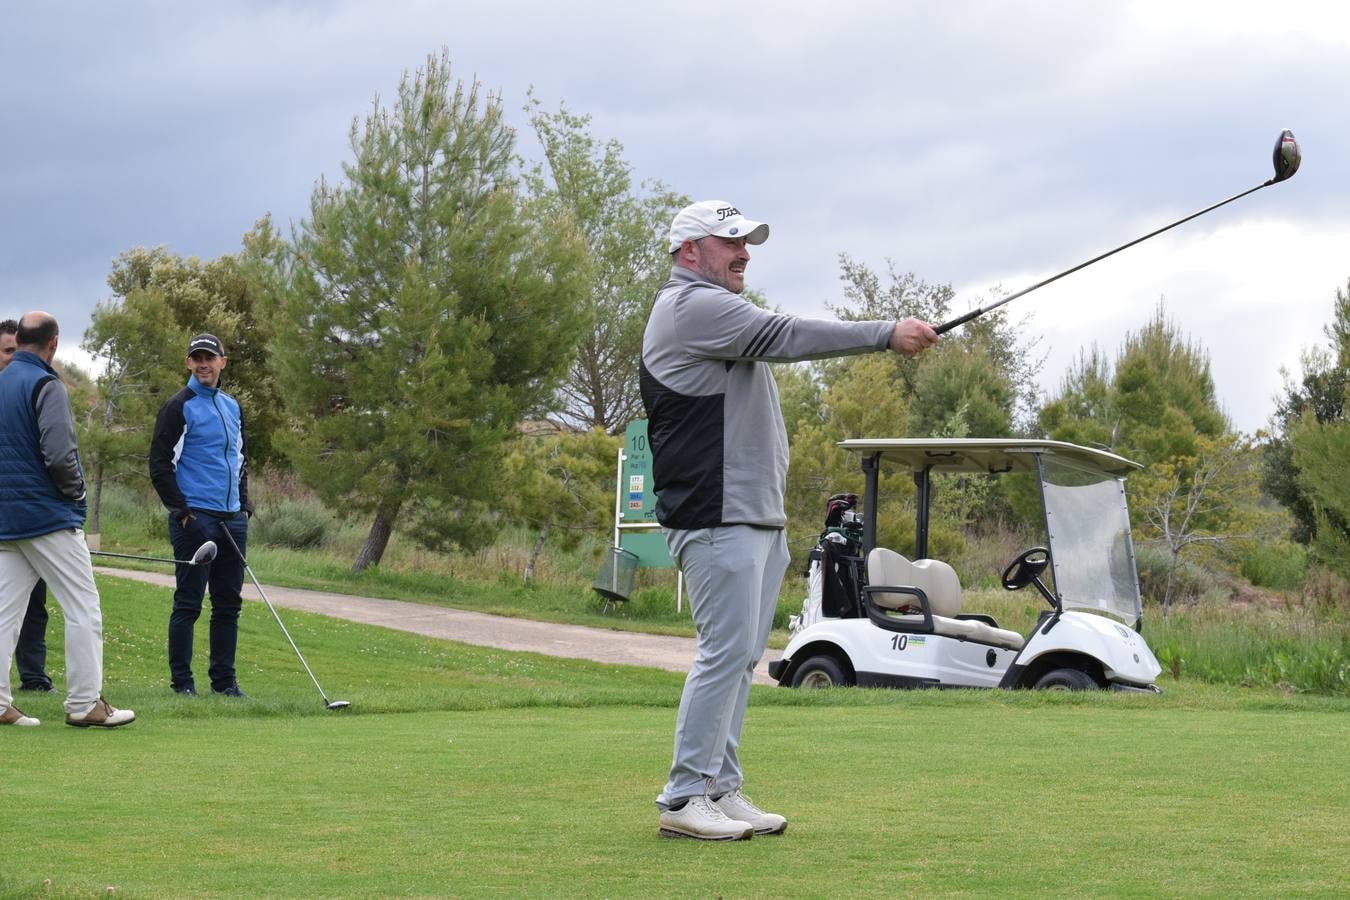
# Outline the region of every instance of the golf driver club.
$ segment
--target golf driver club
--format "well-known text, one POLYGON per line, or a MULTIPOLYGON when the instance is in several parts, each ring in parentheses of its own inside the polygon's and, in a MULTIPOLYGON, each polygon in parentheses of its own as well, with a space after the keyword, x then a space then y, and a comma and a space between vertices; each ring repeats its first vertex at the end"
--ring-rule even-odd
POLYGON ((97 556, 119 558, 141 561, 169 563, 180 565, 197 566, 206 564, 214 560, 217 554, 217 545, 212 541, 207 541, 199 547, 190 560, 183 560, 100 551, 89 551, 91 556, 97 556))
POLYGON ((244 567, 259 593, 268 608, 320 694, 326 709, 335 710, 349 708, 352 704, 346 700, 329 700, 278 614, 257 578, 227 527, 221 526, 221 531, 243 563, 244 567))
POLYGON ((1273 158, 1275 176, 1265 182, 1106 252, 1089 260, 1041 281, 1015 293, 973 310, 957 318, 935 327, 936 333, 942 334, 981 315, 1128 248, 1263 188, 1288 179, 1298 170, 1301 160, 1301 153, 1292 131, 1287 129, 1281 132, 1274 149, 1273 158))

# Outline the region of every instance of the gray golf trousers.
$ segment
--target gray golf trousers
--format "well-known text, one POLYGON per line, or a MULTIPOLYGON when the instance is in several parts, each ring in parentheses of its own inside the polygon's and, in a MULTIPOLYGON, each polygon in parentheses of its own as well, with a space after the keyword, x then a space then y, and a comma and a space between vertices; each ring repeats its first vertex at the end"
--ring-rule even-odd
POLYGON ((717 795, 740 788, 743 777, 737 753, 754 669, 766 646, 782 581, 789 559, 784 529, 737 525, 693 530, 665 530, 669 552, 684 573, 697 632, 697 651, 684 686, 676 724, 673 761, 668 783, 656 801, 661 811, 688 799, 706 794, 717 795))

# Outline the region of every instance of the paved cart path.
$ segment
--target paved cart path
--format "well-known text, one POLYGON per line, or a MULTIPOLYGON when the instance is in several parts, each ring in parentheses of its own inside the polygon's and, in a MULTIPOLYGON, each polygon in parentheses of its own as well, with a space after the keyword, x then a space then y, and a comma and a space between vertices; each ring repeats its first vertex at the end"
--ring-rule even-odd
MULTIPOLYGON (((610 663, 660 668, 677 672, 686 672, 694 655, 694 639, 536 621, 409 602, 290 588, 264 586, 269 600, 275 607, 298 610, 444 639, 514 651, 536 652, 548 655, 610 663)), ((172 588, 175 580, 171 574, 104 567, 95 567, 96 573, 172 588)), ((767 673, 767 663, 782 656, 780 650, 768 649, 756 670, 754 680, 756 684, 776 684, 767 673)), ((247 600, 262 602, 253 584, 246 580, 243 596, 247 600)))

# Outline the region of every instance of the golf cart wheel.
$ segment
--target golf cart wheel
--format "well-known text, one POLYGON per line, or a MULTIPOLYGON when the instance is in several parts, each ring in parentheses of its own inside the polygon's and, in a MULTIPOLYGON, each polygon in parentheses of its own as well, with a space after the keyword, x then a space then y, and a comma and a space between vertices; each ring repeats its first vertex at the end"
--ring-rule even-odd
POLYGON ((798 667, 792 678, 792 687, 802 689, 820 689, 848 685, 850 682, 841 664, 833 656, 819 655, 808 659, 798 667))
POLYGON ((1050 671, 1037 680, 1034 687, 1039 690, 1081 691, 1096 690, 1101 687, 1092 675, 1080 669, 1072 668, 1058 668, 1050 671))

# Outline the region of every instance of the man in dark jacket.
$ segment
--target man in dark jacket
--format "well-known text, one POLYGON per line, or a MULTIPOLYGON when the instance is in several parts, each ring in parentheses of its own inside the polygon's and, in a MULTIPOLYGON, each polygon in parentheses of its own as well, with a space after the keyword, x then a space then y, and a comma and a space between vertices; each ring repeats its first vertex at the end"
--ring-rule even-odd
MULTIPOLYGON (((55 688, 46 670, 46 653, 45 634, 48 618, 45 581, 39 580, 31 593, 14 654, 15 663, 20 679, 20 690, 40 692, 54 692, 55 688)), ((19 323, 11 319, 0 322, 0 372, 8 365, 18 348, 17 336, 19 323)))
POLYGON ((102 698, 102 625, 100 603, 82 527, 85 517, 85 484, 76 444, 74 419, 65 387, 51 366, 60 335, 56 320, 45 312, 30 312, 20 319, 17 335, 18 349, 0 376, 0 725, 36 726, 40 722, 14 708, 8 669, 31 592, 39 579, 45 580, 64 613, 68 694, 65 706, 67 724, 79 727, 116 727, 134 721, 134 711, 115 709, 102 698))
POLYGON ((220 376, 228 361, 222 344, 213 334, 200 334, 190 341, 185 365, 191 374, 187 385, 159 409, 149 453, 149 471, 155 488, 168 513, 169 536, 177 559, 188 559, 208 540, 215 541, 219 551, 213 562, 199 566, 176 566, 177 587, 168 629, 168 659, 173 691, 187 695, 197 694, 191 666, 195 625, 209 584, 211 599, 208 673, 214 693, 232 697, 245 697, 236 680, 235 658, 243 579, 249 513, 243 417, 238 402, 220 388, 220 376))

